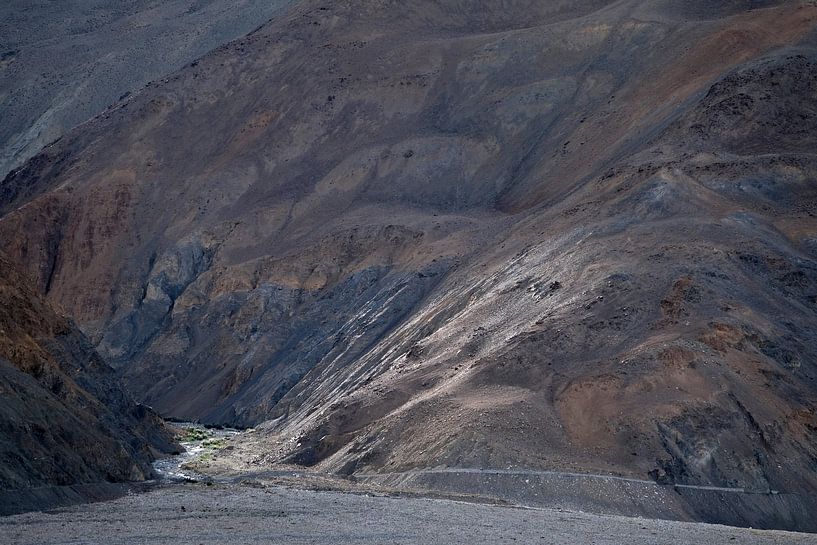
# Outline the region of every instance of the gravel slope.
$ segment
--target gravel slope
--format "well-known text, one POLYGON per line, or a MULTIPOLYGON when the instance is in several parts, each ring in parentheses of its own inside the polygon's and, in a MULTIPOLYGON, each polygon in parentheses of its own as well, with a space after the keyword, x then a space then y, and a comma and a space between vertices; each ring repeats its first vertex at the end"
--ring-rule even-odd
POLYGON ((276 488, 256 488, 233 486, 178 485, 109 502, 75 507, 48 513, 33 513, 0 519, 0 542, 12 545, 53 543, 125 545, 158 543, 241 544, 274 543, 301 544, 387 543, 414 544, 429 543, 466 544, 525 543, 572 544, 698 544, 702 543, 785 544, 817 543, 817 536, 775 531, 762 531, 711 525, 624 518, 554 510, 531 510, 453 502, 445 500, 361 496, 334 492, 317 492, 276 488))
POLYGON ((0 178, 36 153, 46 144, 62 136, 66 131, 99 113, 124 94, 138 90, 151 80, 158 79, 218 46, 248 32, 264 23, 288 2, 284 0, 189 0, 112 2, 108 0, 66 0, 55 2, 11 0, 0 5, 0 119, 0 178))

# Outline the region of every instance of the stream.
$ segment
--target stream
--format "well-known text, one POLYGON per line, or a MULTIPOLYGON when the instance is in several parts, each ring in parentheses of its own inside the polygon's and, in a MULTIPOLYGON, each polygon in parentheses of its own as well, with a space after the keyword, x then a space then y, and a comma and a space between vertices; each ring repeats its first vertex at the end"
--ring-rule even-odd
POLYGON ((195 481, 208 479, 204 475, 183 467, 186 463, 204 456, 222 446, 225 439, 240 433, 238 429, 224 428, 208 428, 199 424, 187 422, 174 422, 173 426, 181 429, 182 433, 179 443, 184 448, 180 454, 157 460, 153 464, 153 468, 162 480, 177 481, 195 481))

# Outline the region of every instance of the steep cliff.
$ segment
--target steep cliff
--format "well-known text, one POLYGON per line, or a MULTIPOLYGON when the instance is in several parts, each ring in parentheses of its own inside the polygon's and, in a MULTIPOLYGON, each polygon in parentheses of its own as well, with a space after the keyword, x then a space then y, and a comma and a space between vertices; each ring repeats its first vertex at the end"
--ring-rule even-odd
POLYGON ((16 490, 21 494, 27 489, 105 482, 137 481, 152 477, 151 462, 159 455, 178 449, 171 432, 165 429, 161 419, 151 410, 134 402, 123 390, 112 368, 103 362, 88 341, 68 319, 59 314, 31 288, 27 279, 14 268, 4 256, 0 257, 0 491, 16 490))

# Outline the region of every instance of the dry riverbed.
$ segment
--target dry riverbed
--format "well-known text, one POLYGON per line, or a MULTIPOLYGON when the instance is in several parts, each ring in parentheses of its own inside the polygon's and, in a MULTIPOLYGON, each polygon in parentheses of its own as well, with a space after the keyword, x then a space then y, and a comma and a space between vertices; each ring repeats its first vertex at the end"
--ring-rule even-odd
POLYGON ((209 430, 193 425, 181 425, 185 454, 158 463, 157 468, 165 478, 146 492, 130 494, 115 500, 0 518, 0 543, 5 545, 80 544, 128 545, 155 544, 356 544, 495 544, 500 543, 674 545, 709 543, 770 544, 817 544, 817 535, 589 513, 564 509, 514 507, 487 497, 454 493, 441 497, 423 497, 420 492, 398 491, 360 482, 304 472, 294 468, 231 472, 219 464, 219 451, 234 444, 235 430, 209 430), (195 470, 222 469, 207 476, 195 470))
POLYGON ((468 544, 525 543, 618 545, 727 543, 754 544, 816 544, 817 536, 775 531, 763 531, 712 525, 608 516, 548 509, 525 509, 424 498, 388 497, 325 491, 307 491, 276 486, 196 483, 167 485, 146 493, 130 495, 113 501, 75 506, 44 513, 32 513, 0 518, 0 542, 8 545, 83 544, 129 545, 163 543, 218 544, 229 543, 233 545, 266 543, 295 544, 341 544, 364 543, 389 544, 468 544))

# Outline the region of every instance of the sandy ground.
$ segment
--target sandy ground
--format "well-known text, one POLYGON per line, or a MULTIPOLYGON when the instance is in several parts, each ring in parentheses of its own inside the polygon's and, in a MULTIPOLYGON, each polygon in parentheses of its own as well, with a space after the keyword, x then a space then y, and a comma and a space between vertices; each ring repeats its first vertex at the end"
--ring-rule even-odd
POLYGON ((80 506, 44 513, 30 513, 0 519, 0 544, 68 544, 103 543, 107 545, 165 543, 217 544, 228 543, 232 545, 265 543, 318 544, 374 543, 385 544, 466 543, 470 545, 504 543, 595 544, 698 544, 702 543, 781 544, 817 543, 817 536, 774 531, 762 531, 721 526, 605 516, 555 510, 532 510, 431 499, 369 496, 327 491, 308 491, 274 487, 188 484, 167 486, 147 493, 128 496, 114 501, 80 506))

